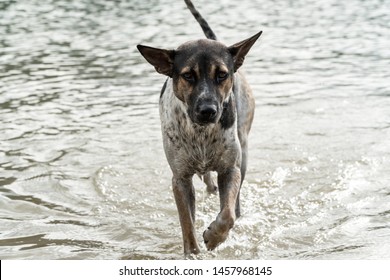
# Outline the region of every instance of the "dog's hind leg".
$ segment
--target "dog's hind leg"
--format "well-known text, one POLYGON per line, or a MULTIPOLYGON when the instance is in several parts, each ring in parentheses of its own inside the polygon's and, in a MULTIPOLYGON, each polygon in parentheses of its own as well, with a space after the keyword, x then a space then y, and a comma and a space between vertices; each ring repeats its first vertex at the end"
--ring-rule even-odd
POLYGON ((241 142, 241 145, 242 157, 240 170, 241 176, 240 188, 237 197, 235 209, 236 218, 239 218, 241 215, 240 196, 240 191, 245 177, 247 166, 247 154, 248 150, 246 140, 241 142))
POLYGON ((198 254, 200 251, 197 241, 194 227, 195 217, 195 193, 194 188, 192 182, 192 176, 189 176, 185 178, 177 178, 173 177, 172 182, 173 190, 176 203, 179 215, 183 238, 184 252, 186 255, 193 254, 198 254))
POLYGON ((203 180, 207 187, 207 191, 210 193, 214 194, 216 193, 218 188, 216 183, 211 174, 211 172, 207 172, 203 177, 203 180))

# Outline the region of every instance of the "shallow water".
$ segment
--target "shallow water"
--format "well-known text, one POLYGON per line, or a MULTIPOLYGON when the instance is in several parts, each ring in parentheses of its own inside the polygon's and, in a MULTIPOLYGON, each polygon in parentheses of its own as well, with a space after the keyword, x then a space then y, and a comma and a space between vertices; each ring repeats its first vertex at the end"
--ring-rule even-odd
MULTIPOLYGON (((38 1, 0 2, 0 259, 183 259, 180 227, 170 185, 171 174, 163 152, 158 111, 159 92, 164 80, 136 51, 135 45, 140 43, 157 47, 173 48, 186 41, 204 36, 182 1, 38 1)), ((248 173, 242 189, 242 217, 238 220, 227 241, 214 252, 206 252, 203 244, 199 259, 390 259, 390 4, 382 0, 322 1, 301 0, 276 2, 263 0, 219 1, 217 5, 208 0, 194 1, 222 41, 230 45, 263 30, 262 38, 249 53, 243 68, 256 96, 256 114, 250 138, 248 173)), ((197 204, 197 231, 200 244, 202 232, 215 217, 219 208, 217 195, 208 195, 199 179, 195 178, 197 204)))

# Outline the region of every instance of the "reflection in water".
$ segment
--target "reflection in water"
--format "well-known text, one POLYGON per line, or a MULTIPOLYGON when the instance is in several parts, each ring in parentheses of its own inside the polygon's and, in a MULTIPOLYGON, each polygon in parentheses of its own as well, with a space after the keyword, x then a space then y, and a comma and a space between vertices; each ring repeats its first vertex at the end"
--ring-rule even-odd
MULTIPOLYGON (((164 1, 54 1, 46 4, 36 1, 0 2, 0 257, 4 259, 182 259, 181 233, 170 185, 170 172, 162 148, 157 103, 164 77, 157 74, 141 57, 134 46, 139 43, 171 49, 188 40, 204 37, 182 2, 164 1)), ((379 0, 325 1, 283 1, 277 5, 270 1, 227 1, 218 6, 209 1, 200 0, 196 3, 220 39, 229 45, 263 29, 263 36, 247 57, 244 70, 256 96, 257 109, 250 139, 250 154, 248 172, 242 191, 243 216, 238 220, 228 240, 214 252, 204 252, 196 258, 207 259, 334 259, 389 258, 389 219, 390 192, 388 187, 390 136, 389 62, 390 12, 388 5, 379 0)), ((219 208, 218 196, 207 194, 202 183, 195 177, 197 205, 197 229, 199 241, 204 228, 215 218, 219 208)))

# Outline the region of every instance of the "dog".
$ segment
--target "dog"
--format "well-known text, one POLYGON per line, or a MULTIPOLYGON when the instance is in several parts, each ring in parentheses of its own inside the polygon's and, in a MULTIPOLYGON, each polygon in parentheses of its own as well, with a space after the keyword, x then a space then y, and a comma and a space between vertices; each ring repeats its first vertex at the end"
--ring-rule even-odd
POLYGON ((174 50, 162 49, 141 45, 136 45, 142 55, 155 69, 159 73, 168 77, 163 86, 159 101, 159 105, 164 151, 173 174, 172 185, 182 230, 184 250, 185 255, 200 253, 194 227, 195 217, 195 194, 192 178, 195 174, 202 176, 209 192, 219 191, 220 203, 220 211, 216 218, 202 234, 207 250, 212 250, 227 239, 230 230, 240 215, 240 204, 239 199, 240 189, 246 173, 248 148, 248 136, 254 115, 255 104, 251 89, 239 69, 242 65, 247 54, 262 32, 229 47, 219 42, 208 24, 196 9, 190 0, 185 0, 186 5, 200 25, 207 39, 202 39, 186 42, 174 50), (217 185, 211 176, 211 170, 217 172, 217 185))

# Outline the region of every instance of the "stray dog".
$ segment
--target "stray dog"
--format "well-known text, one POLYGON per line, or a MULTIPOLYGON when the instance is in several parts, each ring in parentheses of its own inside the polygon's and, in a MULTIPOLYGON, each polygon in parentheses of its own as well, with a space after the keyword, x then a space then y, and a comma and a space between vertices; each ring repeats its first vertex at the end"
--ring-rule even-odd
POLYGON ((219 190, 220 204, 220 211, 217 217, 203 233, 204 242, 208 250, 212 250, 226 240, 229 231, 240 214, 239 192, 245 175, 247 164, 248 135, 253 118, 255 105, 252 93, 244 77, 238 70, 242 65, 245 57, 262 32, 229 47, 217 41, 214 33, 193 5, 190 0, 185 0, 187 6, 201 26, 207 38, 188 42, 181 45, 175 50, 159 49, 141 45, 136 46, 145 59, 154 66, 157 72, 168 77, 162 89, 159 104, 164 151, 173 174, 172 185, 182 230, 185 255, 196 254, 200 252, 194 228, 195 214, 195 193, 192 178, 195 174, 202 176, 209 192, 219 190), (218 188, 210 176, 211 171, 217 171, 218 188))

